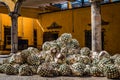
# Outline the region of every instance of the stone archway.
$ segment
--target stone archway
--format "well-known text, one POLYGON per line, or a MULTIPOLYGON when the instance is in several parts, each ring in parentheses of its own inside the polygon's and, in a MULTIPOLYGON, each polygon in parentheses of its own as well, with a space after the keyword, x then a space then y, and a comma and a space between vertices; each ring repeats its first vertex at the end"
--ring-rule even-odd
POLYGON ((6 6, 9 12, 10 12, 14 11, 15 3, 11 0, 0 0, 0 3, 6 6))
MULTIPOLYGON (((4 4, 8 9, 9 11, 9 15, 11 18, 11 23, 12 21, 11 28, 11 54, 16 53, 18 50, 18 18, 20 15, 20 10, 22 3, 24 0, 13 0, 15 1, 11 0, 0 0, 0 3, 4 4)), ((7 56, 2 56, 5 57, 7 56)))

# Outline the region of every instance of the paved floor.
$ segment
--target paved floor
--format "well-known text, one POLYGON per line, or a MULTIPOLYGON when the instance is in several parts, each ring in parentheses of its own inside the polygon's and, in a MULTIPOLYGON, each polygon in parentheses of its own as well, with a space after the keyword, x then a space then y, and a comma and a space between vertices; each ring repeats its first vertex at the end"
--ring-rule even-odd
POLYGON ((105 77, 48 77, 50 78, 43 77, 38 76, 40 75, 28 76, 22 76, 10 75, 0 74, 0 80, 109 80, 105 77))

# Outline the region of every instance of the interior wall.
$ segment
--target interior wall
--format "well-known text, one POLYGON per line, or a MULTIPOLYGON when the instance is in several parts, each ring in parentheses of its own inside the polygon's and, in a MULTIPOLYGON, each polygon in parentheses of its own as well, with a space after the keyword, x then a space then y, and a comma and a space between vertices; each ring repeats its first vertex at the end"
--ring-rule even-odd
MULTIPOLYGON (((47 27, 51 25, 54 21, 55 22, 63 27, 62 28, 60 31, 59 35, 62 35, 60 34, 67 32, 65 33, 70 33, 74 36, 72 37, 75 38, 79 41, 81 47, 84 47, 85 45, 85 30, 90 30, 91 28, 91 26, 87 25, 91 23, 91 19, 90 15, 91 17, 90 7, 85 7, 87 8, 81 8, 72 10, 68 10, 59 12, 49 13, 40 15, 39 20, 45 30, 47 31, 47 27)), ((104 36, 104 49, 111 53, 111 54, 115 53, 119 53, 120 51, 120 37, 119 33, 120 29, 119 23, 120 19, 120 3, 116 3, 112 4, 102 5, 101 10, 102 19, 110 24, 106 25, 102 25, 102 29, 106 30, 105 31, 104 36)))
MULTIPOLYGON (((22 18, 24 17, 19 17, 18 20, 18 37, 23 39, 27 39, 28 40, 28 44, 29 46, 33 46, 34 41, 33 40, 34 35, 33 37, 34 32, 33 34, 34 26, 34 22, 35 24, 34 19, 30 18, 25 18, 27 17, 22 18)), ((10 28, 11 24, 11 17, 10 19, 9 15, 5 14, 0 14, 0 20, 1 18, 0 23, 1 26, 0 27, 2 29, 1 32, 2 33, 1 36, 2 37, 1 40, 1 45, 4 45, 4 26, 9 26, 10 28)))
MULTIPOLYGON (((62 11, 58 12, 54 12, 50 13, 42 14, 38 16, 38 20, 36 19, 24 17, 19 17, 18 24, 18 37, 21 37, 23 39, 28 39, 29 43, 29 45, 34 45, 34 42, 33 37, 34 33, 33 32, 34 28, 37 29, 37 46, 41 47, 43 40, 43 32, 50 31, 55 31, 54 30, 48 30, 47 27, 48 27, 54 22, 63 27, 60 29, 55 29, 56 32, 57 31, 59 31, 59 36, 63 33, 70 33, 74 36, 72 37, 75 38, 79 41, 81 47, 84 47, 85 45, 85 30, 90 30, 91 28, 91 26, 87 25, 91 23, 91 17, 90 7, 84 7, 86 8, 81 8, 77 9, 62 11)), ((111 53, 111 54, 115 53, 119 53, 120 51, 120 37, 119 33, 120 29, 119 25, 120 17, 119 12, 120 14, 120 3, 113 3, 115 4, 110 4, 102 5, 101 11, 102 19, 103 20, 109 23, 108 25, 102 25, 102 28, 105 29, 104 42, 104 49, 111 53)), ((4 38, 4 25, 7 26, 11 26, 11 21, 9 16, 5 14, 0 14, 0 22, 2 26, 2 44, 3 46, 4 38)))

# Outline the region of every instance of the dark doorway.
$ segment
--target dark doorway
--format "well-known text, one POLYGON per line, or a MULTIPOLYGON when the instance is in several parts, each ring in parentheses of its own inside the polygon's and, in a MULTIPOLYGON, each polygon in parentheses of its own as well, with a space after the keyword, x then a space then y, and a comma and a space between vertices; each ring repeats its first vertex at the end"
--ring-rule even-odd
POLYGON ((38 30, 34 29, 34 37, 33 35, 34 39, 34 47, 37 47, 37 31, 38 30))
POLYGON ((10 50, 11 48, 11 27, 9 26, 4 26, 4 49, 5 49, 8 50, 6 49, 10 50))
MULTIPOLYGON (((91 30, 85 30, 85 46, 91 49, 91 42, 92 44, 91 37, 91 30)), ((104 31, 106 30, 102 30, 101 34, 102 42, 102 50, 104 50, 104 31)))
POLYGON ((44 32, 43 37, 43 42, 55 40, 58 38, 58 32, 44 32))
MULTIPOLYGON (((11 27, 9 26, 4 26, 4 48, 2 49, 6 50, 10 50, 11 48, 11 27)), ((28 48, 28 40, 27 39, 23 39, 20 37, 18 37, 18 49, 21 50, 28 48)))

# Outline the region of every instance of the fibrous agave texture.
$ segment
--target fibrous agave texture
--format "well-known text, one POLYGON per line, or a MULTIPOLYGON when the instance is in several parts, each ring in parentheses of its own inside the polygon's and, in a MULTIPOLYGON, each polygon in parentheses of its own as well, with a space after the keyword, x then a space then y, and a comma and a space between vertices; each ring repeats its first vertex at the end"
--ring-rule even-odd
POLYGON ((4 64, 0 65, 0 73, 5 73, 5 70, 8 64, 4 64))
POLYGON ((114 60, 118 57, 120 57, 120 53, 119 55, 118 53, 114 55, 110 57, 110 58, 114 60))
POLYGON ((46 51, 41 51, 39 55, 38 56, 40 59, 44 61, 46 57, 48 54, 47 55, 46 51))
POLYGON ((33 56, 33 54, 27 57, 27 63, 30 65, 37 65, 37 66, 41 64, 41 62, 40 58, 36 55, 34 54, 33 56))
POLYGON ((113 64, 113 63, 112 59, 108 58, 103 58, 99 61, 98 66, 101 71, 103 71, 106 65, 109 64, 113 64))
POLYGON ((60 66, 59 71, 62 76, 70 76, 71 74, 71 70, 69 65, 67 64, 63 64, 61 65, 60 66))
POLYGON ((99 77, 104 76, 102 72, 99 68, 100 67, 95 66, 91 67, 91 70, 90 71, 92 76, 97 77, 99 77))
POLYGON ((77 62, 78 58, 74 55, 70 55, 66 57, 66 63, 70 65, 77 62))
POLYGON ((20 66, 19 69, 19 75, 24 76, 29 76, 33 75, 31 68, 26 64, 24 64, 20 66))
POLYGON ((44 44, 43 42, 42 49, 44 51, 50 50, 51 45, 50 41, 46 41, 44 44))
POLYGON ((85 69, 84 70, 84 75, 87 76, 91 76, 91 71, 90 73, 91 68, 90 65, 86 65, 85 69))
POLYGON ((7 64, 5 68, 5 73, 8 75, 12 75, 16 74, 15 68, 10 64, 7 64))
POLYGON ((110 79, 118 79, 120 76, 120 74, 117 67, 113 64, 109 64, 105 66, 104 73, 105 76, 110 79))
POLYGON ((80 51, 81 55, 86 56, 90 56, 90 52, 91 52, 89 48, 87 47, 83 47, 83 49, 82 47, 80 51))
POLYGON ((20 64, 13 64, 13 66, 15 69, 15 74, 18 74, 19 72, 20 64))
POLYGON ((68 48, 72 49, 76 49, 80 48, 80 46, 79 42, 75 39, 71 39, 71 40, 67 45, 68 48))
POLYGON ((27 61, 27 57, 31 55, 30 51, 27 49, 21 51, 21 55, 25 64, 27 61))
POLYGON ((87 56, 83 56, 79 57, 79 58, 78 62, 85 63, 83 64, 90 65, 91 63, 91 58, 87 56))
POLYGON ((39 54, 40 51, 36 48, 32 47, 28 47, 27 51, 28 50, 31 54, 39 54))
POLYGON ((55 76, 59 76, 60 74, 60 72, 58 70, 60 66, 60 64, 54 62, 50 62, 50 64, 53 68, 54 69, 53 72, 54 77, 55 76))
POLYGON ((98 59, 98 57, 99 53, 94 51, 93 53, 91 50, 91 58, 92 60, 97 59, 98 59))
POLYGON ((98 56, 98 59, 101 60, 103 58, 110 58, 110 54, 106 51, 101 51, 98 56))
POLYGON ((119 66, 120 66, 120 56, 118 56, 115 60, 115 64, 119 66))
POLYGON ((59 64, 67 63, 66 62, 66 54, 62 53, 58 53, 54 59, 55 62, 59 64))
POLYGON ((9 58, 4 58, 6 59, 3 59, 1 64, 9 64, 9 58))
POLYGON ((72 37, 73 36, 69 33, 64 33, 56 40, 59 42, 63 42, 65 44, 69 43, 71 41, 72 37))
POLYGON ((72 73, 74 76, 83 76, 84 72, 85 64, 77 62, 78 63, 74 63, 71 67, 72 73))
POLYGON ((30 66, 30 68, 33 74, 37 74, 37 72, 38 66, 36 65, 32 65, 34 66, 30 66))
POLYGON ((19 52, 17 53, 12 55, 9 60, 9 63, 14 64, 14 63, 21 64, 24 62, 22 57, 21 52, 19 52))
POLYGON ((68 49, 68 51, 67 55, 79 54, 80 54, 80 49, 76 49, 70 48, 72 49, 68 49))
POLYGON ((92 65, 94 66, 98 66, 98 64, 100 60, 99 60, 96 58, 92 60, 92 65))
POLYGON ((52 66, 48 63, 43 63, 43 64, 39 66, 37 70, 37 74, 43 77, 52 77, 53 75, 54 70, 52 66))

